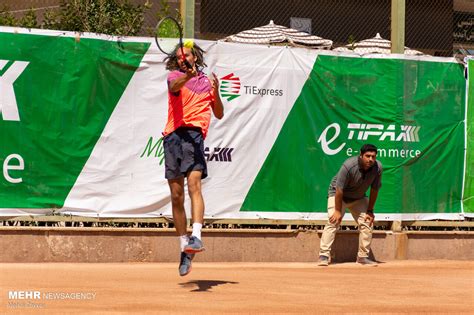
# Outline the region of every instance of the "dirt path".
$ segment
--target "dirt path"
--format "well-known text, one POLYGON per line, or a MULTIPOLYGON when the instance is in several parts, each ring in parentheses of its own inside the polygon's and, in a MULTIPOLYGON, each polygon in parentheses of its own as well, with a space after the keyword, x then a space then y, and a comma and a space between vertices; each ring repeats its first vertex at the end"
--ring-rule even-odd
POLYGON ((191 274, 185 277, 178 277, 176 264, 163 263, 117 264, 71 264, 67 263, 29 264, 0 264, 0 314, 163 314, 320 314, 337 313, 368 314, 372 313, 451 314, 474 314, 474 261, 396 261, 382 264, 377 267, 366 267, 348 263, 319 267, 309 263, 195 263, 191 274), (9 299, 9 291, 37 291, 41 299, 9 299))

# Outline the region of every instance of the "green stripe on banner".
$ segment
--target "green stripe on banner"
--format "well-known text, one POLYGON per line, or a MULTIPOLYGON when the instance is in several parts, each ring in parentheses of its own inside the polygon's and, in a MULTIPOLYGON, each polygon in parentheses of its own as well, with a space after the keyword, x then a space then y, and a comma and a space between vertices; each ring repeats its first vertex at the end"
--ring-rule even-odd
POLYGON ((474 213, 474 60, 468 60, 468 75, 469 79, 468 96, 467 123, 467 145, 466 168, 465 180, 464 197, 463 204, 464 202, 464 210, 466 214, 470 214, 471 217, 474 213))
POLYGON ((459 213, 461 209, 461 199, 464 151, 465 82, 462 67, 454 63, 448 63, 391 59, 350 58, 334 56, 319 56, 309 77, 303 88, 269 154, 250 189, 240 211, 321 212, 326 212, 327 192, 330 181, 345 160, 351 156, 357 156, 359 148, 365 143, 374 143, 379 149, 378 158, 384 166, 383 184, 376 207, 379 213, 459 213))
POLYGON ((15 78, 12 91, 15 97, 9 96, 8 101, 1 100, 18 109, 19 120, 6 118, 6 104, 1 104, 3 117, 0 121, 0 159, 4 168, 3 176, 0 176, 0 207, 9 208, 38 208, 61 207, 84 166, 119 100, 148 48, 149 43, 131 43, 82 38, 78 42, 74 38, 6 33, 0 33, 0 61, 9 61, 11 66, 5 65, 1 79, 3 84, 7 84, 9 75, 15 78), (5 177, 5 160, 8 169, 5 177), (27 65, 24 69, 20 65, 27 65))

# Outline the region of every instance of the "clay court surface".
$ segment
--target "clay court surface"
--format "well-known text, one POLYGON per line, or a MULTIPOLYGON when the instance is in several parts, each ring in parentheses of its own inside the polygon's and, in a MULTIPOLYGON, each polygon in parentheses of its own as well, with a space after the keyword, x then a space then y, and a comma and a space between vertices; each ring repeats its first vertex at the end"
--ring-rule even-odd
POLYGON ((350 263, 335 264, 328 267, 318 267, 313 263, 194 263, 192 272, 187 277, 178 277, 177 264, 163 263, 142 263, 84 264, 64 263, 30 264, 0 264, 0 314, 224 314, 325 314, 332 313, 369 314, 373 313, 450 314, 474 314, 474 261, 394 261, 381 264, 377 267, 368 267, 350 263), (22 300, 9 298, 9 291, 31 291, 40 291, 41 299, 22 300), (60 292, 65 299, 46 299, 45 296, 60 296, 60 292))

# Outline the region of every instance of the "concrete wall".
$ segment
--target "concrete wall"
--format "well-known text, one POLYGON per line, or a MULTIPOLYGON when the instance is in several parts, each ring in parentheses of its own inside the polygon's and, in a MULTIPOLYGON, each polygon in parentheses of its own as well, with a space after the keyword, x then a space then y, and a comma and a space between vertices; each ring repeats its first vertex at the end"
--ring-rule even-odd
MULTIPOLYGON (((172 229, 105 229, 83 228, 7 228, 0 228, 0 262, 175 262, 178 258, 178 239, 172 229)), ((321 231, 302 231, 280 230, 276 231, 260 230, 213 230, 202 233, 206 251, 196 256, 196 261, 219 262, 317 262, 321 231)), ((474 232, 415 232, 397 233, 376 231, 373 238, 372 249, 373 258, 379 261, 386 261, 398 259, 437 259, 474 260, 474 232)), ((355 261, 358 243, 358 231, 339 231, 333 249, 333 262, 355 261)))

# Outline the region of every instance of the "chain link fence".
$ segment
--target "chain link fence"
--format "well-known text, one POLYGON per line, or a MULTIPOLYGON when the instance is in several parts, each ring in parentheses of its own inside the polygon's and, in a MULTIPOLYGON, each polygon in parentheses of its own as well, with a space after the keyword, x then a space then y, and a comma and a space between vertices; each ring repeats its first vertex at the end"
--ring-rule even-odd
MULTIPOLYGON (((333 41, 335 47, 374 37, 379 33, 382 38, 390 39, 391 27, 391 0, 299 0, 280 2, 265 0, 200 0, 200 13, 201 21, 196 27, 196 35, 201 38, 216 39, 248 29, 268 24, 271 19, 277 24, 289 27, 300 27, 310 33, 333 41)), ((453 28, 457 21, 453 21, 454 17, 461 19, 468 19, 464 24, 467 29, 470 14, 472 20, 473 13, 455 14, 452 0, 406 0, 406 11, 405 15, 406 27, 405 32, 406 46, 432 55, 451 56, 453 52, 454 37, 453 28)), ((465 34, 466 44, 472 44, 474 39, 465 34)), ((473 29, 464 31, 470 34, 473 29)))
POLYGON ((456 11, 453 15, 453 28, 454 52, 456 53, 474 55, 474 12, 456 11))
MULTIPOLYGON (((195 38, 216 40, 242 31, 269 24, 270 21, 282 26, 295 28, 326 39, 332 40, 334 48, 362 40, 375 37, 378 32, 383 39, 390 39, 391 31, 391 0, 290 0, 286 1, 264 0, 195 0, 195 38)), ((405 46, 431 55, 442 56, 451 56, 459 50, 471 53, 474 48, 474 2, 469 0, 406 0, 405 27, 405 46)), ((167 13, 175 15, 180 5, 179 0, 148 0, 153 5, 145 11, 143 27, 140 35, 151 36, 159 17, 167 13)), ((19 18, 32 7, 40 20, 45 11, 58 8, 61 0, 28 0, 22 1, 2 0, 2 6, 19 18)), ((144 6, 145 0, 134 0, 129 2, 144 6)))

